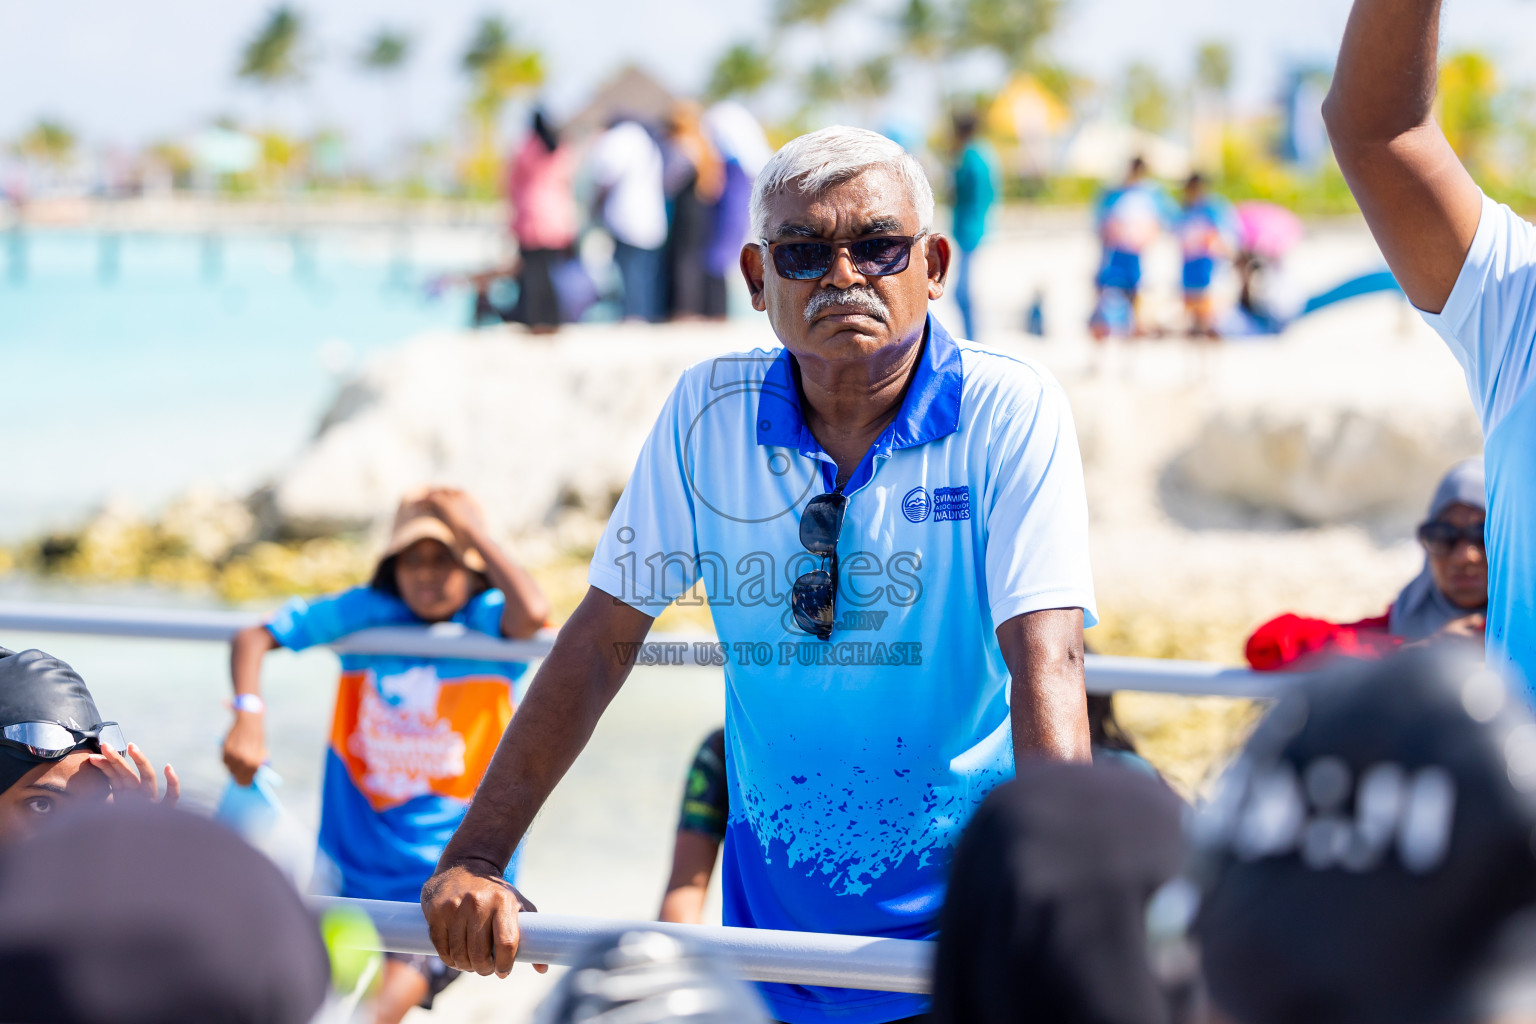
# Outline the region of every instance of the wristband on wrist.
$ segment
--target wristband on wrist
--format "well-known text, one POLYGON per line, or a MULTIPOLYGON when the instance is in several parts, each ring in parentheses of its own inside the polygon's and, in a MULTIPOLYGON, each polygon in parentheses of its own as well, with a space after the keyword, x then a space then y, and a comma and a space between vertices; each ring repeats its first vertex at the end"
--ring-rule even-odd
POLYGON ((231 702, 232 708, 237 712, 243 712, 257 714, 264 712, 265 704, 261 696, 253 693, 243 693, 235 695, 231 702))

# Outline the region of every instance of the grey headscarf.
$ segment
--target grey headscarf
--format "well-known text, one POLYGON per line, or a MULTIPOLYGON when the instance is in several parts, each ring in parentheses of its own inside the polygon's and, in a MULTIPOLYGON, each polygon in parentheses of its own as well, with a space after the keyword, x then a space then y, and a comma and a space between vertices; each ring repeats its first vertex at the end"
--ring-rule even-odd
MULTIPOLYGON (((1389 618, 1389 633, 1412 641, 1431 636, 1450 622, 1470 614, 1471 610, 1454 605, 1435 584, 1426 555, 1424 567, 1418 576, 1404 588, 1392 605, 1389 618)), ((1427 520, 1435 520, 1452 505, 1459 504, 1486 510, 1484 463, 1482 456, 1460 462, 1448 472, 1441 482, 1430 505, 1427 520)))

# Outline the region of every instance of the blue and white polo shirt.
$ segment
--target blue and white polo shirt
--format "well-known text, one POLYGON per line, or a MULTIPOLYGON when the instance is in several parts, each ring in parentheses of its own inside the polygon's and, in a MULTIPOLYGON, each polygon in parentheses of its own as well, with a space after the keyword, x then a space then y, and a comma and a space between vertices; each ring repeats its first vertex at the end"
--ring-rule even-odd
MULTIPOLYGON (((729 816, 722 869, 727 925, 910 938, 933 937, 949 858, 960 832, 986 794, 1013 773, 1009 682, 994 628, 1011 617, 1043 609, 1079 606, 1095 622, 1088 549, 1088 518, 1079 449, 1066 396, 1048 372, 1025 360, 954 339, 930 316, 926 344, 901 409, 845 486, 849 502, 839 543, 840 573, 836 628, 827 642, 798 630, 788 601, 794 579, 822 563, 798 543, 799 515, 809 500, 833 487, 835 467, 804 424, 791 354, 782 349, 725 355, 686 370, 658 419, 591 563, 590 585, 653 616, 702 578, 724 657, 729 816)), ((766 984, 762 991, 777 1018, 797 1024, 828 1020, 873 1024, 924 1012, 922 996, 766 984)))

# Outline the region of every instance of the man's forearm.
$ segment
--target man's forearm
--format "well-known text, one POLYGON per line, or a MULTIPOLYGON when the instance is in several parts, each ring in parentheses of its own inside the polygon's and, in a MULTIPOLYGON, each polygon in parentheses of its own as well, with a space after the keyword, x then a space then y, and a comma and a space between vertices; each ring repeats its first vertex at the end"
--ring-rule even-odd
POLYGON ((536 814, 585 745, 601 715, 622 682, 622 675, 611 671, 611 651, 606 661, 595 645, 584 648, 575 640, 556 647, 545 661, 501 741, 463 821, 442 855, 439 868, 469 860, 486 860, 502 871, 536 814))
POLYGON ((621 644, 643 640, 652 619, 594 589, 590 590, 561 633, 503 737, 465 817, 439 861, 439 869, 470 861, 485 861, 502 871, 532 820, 585 745, 602 714, 631 670, 617 654, 621 644))
POLYGON ((1440 0, 1356 0, 1349 18, 1334 77, 1324 111, 1336 149, 1394 139, 1430 122, 1437 81, 1437 59, 1440 0))
POLYGON ((1091 761, 1091 746, 1086 707, 1081 609, 1049 609, 1015 617, 997 628, 998 639, 1012 677, 1010 717, 1016 758, 1037 757, 1059 760, 1091 761))

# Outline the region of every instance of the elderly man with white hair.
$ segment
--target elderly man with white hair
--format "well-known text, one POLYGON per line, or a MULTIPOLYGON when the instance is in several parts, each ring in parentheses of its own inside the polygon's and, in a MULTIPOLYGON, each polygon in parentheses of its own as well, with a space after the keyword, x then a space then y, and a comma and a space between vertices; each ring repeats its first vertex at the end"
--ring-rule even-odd
MULTIPOLYGON (((791 141, 770 160, 753 185, 754 239, 741 249, 741 267, 757 310, 766 311, 783 348, 720 357, 686 371, 658 418, 592 561, 588 592, 537 675, 422 899, 436 949, 452 967, 506 975, 518 949, 517 910, 531 908, 501 877, 503 865, 636 662, 667 661, 677 652, 640 646, 656 613, 703 582, 716 628, 726 684, 726 770, 730 801, 722 876, 726 925, 911 938, 934 935, 950 854, 971 813, 1022 757, 1087 760, 1090 746, 1083 681, 1082 628, 1094 620, 1082 464, 1067 401, 1057 382, 1030 362, 952 338, 927 309, 943 293, 952 247, 932 229, 933 193, 919 165, 896 144, 872 132, 834 126, 791 141)), ((763 995, 780 1021, 881 1024, 925 1013, 922 996, 790 985, 763 985, 763 995)))

